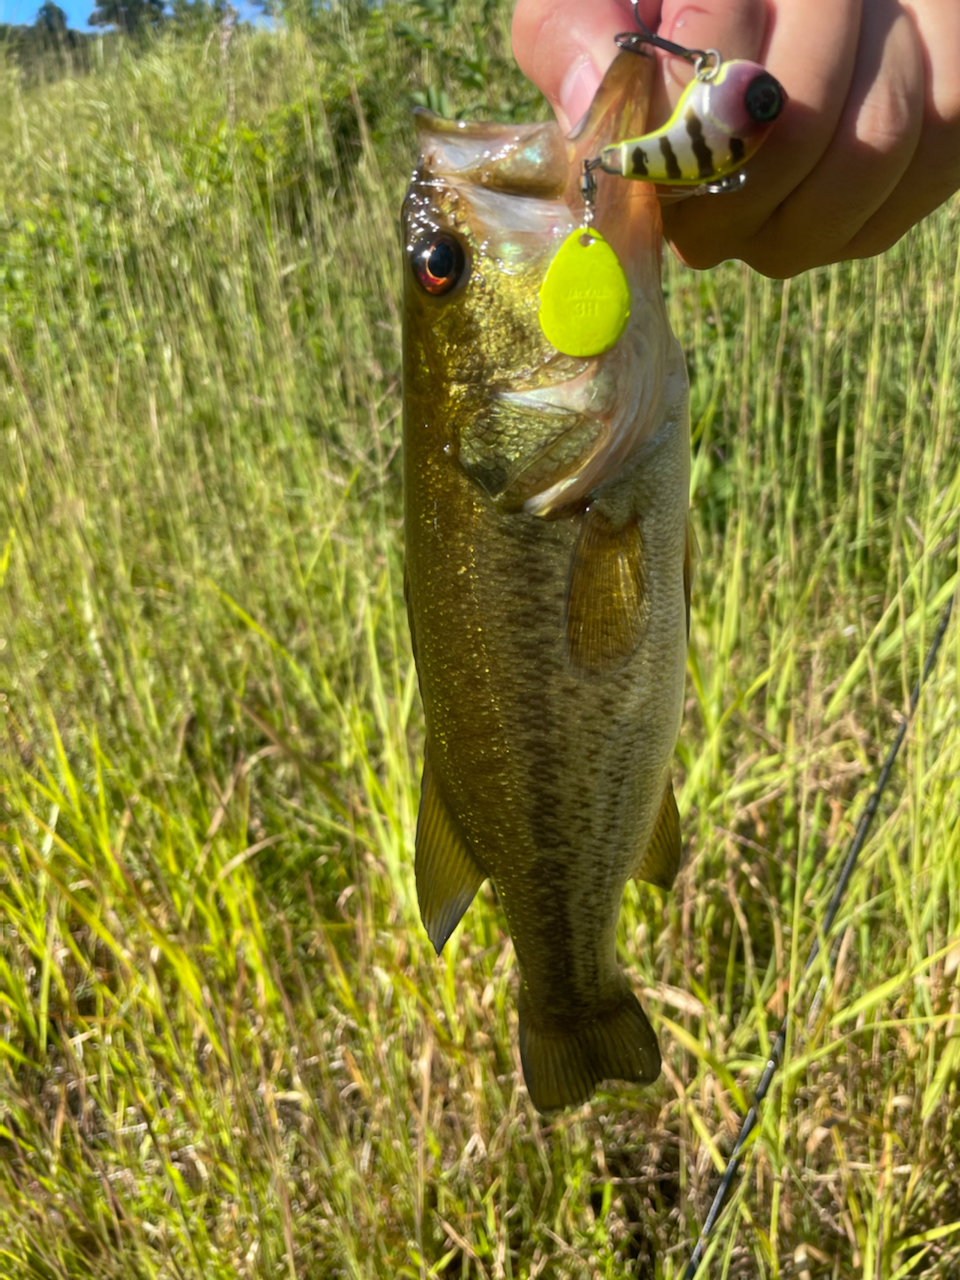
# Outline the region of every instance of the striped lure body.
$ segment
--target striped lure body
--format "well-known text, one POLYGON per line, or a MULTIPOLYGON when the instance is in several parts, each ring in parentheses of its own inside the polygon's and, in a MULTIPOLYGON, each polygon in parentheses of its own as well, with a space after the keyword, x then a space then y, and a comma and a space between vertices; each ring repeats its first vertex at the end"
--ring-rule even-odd
POLYGON ((745 60, 722 62, 712 75, 695 78, 685 89, 669 121, 656 131, 606 147, 601 154, 600 166, 605 172, 659 184, 684 187, 716 181, 736 172, 754 154, 783 109, 787 96, 778 81, 758 63, 745 60))

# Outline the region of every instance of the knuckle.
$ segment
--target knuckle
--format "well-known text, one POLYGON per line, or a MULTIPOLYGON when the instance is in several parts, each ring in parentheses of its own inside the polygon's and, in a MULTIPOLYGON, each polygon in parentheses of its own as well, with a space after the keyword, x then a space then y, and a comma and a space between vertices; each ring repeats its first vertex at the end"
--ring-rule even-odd
POLYGON ((670 240, 670 247, 677 258, 687 267, 697 271, 707 270, 717 265, 726 258, 736 256, 735 250, 730 250, 725 253, 719 253, 709 247, 702 244, 690 244, 683 240, 670 240))
POLYGON ((914 143, 919 133, 922 119, 922 101, 918 101, 911 87, 905 84, 887 81, 875 86, 865 99, 857 116, 855 132, 856 140, 872 150, 886 154, 896 152, 914 143))
POLYGON ((762 250, 754 249, 744 255, 743 259, 750 267, 761 275, 773 280, 784 280, 800 274, 815 264, 801 259, 794 259, 783 253, 769 253, 762 250))
POLYGON ((827 246, 819 238, 813 242, 784 233, 778 226, 768 223, 745 247, 742 257, 745 262, 757 272, 771 279, 778 280, 790 278, 832 259, 827 246))
POLYGON ((864 233, 853 238, 845 248, 843 254, 843 259, 860 259, 871 258, 884 253, 899 241, 903 236, 908 228, 898 227, 879 230, 868 230, 864 233))

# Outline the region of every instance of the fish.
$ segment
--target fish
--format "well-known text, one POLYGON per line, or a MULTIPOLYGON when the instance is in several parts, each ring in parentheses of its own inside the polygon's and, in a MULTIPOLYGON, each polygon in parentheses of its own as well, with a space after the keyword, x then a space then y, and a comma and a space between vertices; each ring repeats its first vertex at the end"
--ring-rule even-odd
POLYGON ((607 173, 681 188, 719 181, 739 171, 758 149, 781 114, 788 98, 782 84, 759 63, 740 59, 720 62, 713 71, 695 77, 685 88, 666 124, 648 134, 623 139, 601 149, 600 166, 607 173))
POLYGON ((422 922, 438 956, 484 881, 491 877, 514 944, 519 973, 519 1052, 529 1097, 542 1114, 585 1102, 604 1079, 650 1084, 662 1068, 657 1037, 616 957, 616 929, 624 888, 632 875, 667 889, 678 871, 682 842, 670 771, 683 705, 692 569, 692 542, 688 524, 690 448, 687 376, 681 349, 669 326, 660 281, 661 220, 653 186, 600 180, 593 223, 623 264, 630 292, 630 316, 620 341, 598 357, 570 356, 551 346, 538 322, 538 296, 550 262, 581 221, 580 162, 611 140, 643 131, 650 95, 653 62, 625 52, 615 58, 576 137, 567 139, 555 123, 510 125, 445 120, 422 110, 415 116, 420 155, 402 210, 405 593, 425 719, 425 748, 415 852, 415 876, 422 922))

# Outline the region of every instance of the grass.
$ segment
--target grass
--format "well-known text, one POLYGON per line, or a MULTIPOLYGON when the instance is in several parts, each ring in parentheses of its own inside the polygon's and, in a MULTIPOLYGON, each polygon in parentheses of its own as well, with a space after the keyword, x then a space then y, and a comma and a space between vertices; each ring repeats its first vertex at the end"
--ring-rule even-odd
POLYGON ((621 914, 620 957, 660 1029, 666 1070, 653 1089, 617 1088, 544 1126, 528 1103, 517 1058, 514 954, 486 890, 437 962, 419 924, 411 866, 423 726, 402 601, 397 207, 413 157, 405 89, 516 115, 535 109, 499 47, 478 103, 468 25, 415 26, 423 40, 391 37, 388 16, 336 9, 311 29, 111 49, 88 75, 24 89, 14 68, 3 72, 0 161, 4 254, 0 644, 5 722, 0 870, 0 1273, 14 1280, 103 1278, 681 1276, 780 1018, 796 1006, 787 1055, 704 1274, 725 1277, 947 1277, 960 1275, 960 630, 952 626, 833 934, 840 946, 803 988, 801 969, 842 857, 956 574, 960 508, 960 204, 948 205, 883 257, 774 284, 733 263, 701 275, 667 264, 668 308, 690 362, 695 443, 693 498, 702 553, 695 590, 688 705, 676 767, 688 861, 672 895, 631 885, 621 914), (450 72, 442 51, 467 50, 450 72))

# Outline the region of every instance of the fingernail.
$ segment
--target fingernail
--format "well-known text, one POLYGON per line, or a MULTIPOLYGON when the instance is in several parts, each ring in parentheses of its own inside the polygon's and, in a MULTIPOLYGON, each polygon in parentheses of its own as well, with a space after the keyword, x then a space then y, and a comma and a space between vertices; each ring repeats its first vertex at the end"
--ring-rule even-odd
POLYGON ((559 94, 559 104, 571 126, 576 125, 587 112, 601 82, 602 76, 591 58, 585 55, 576 60, 568 71, 562 83, 559 94))

